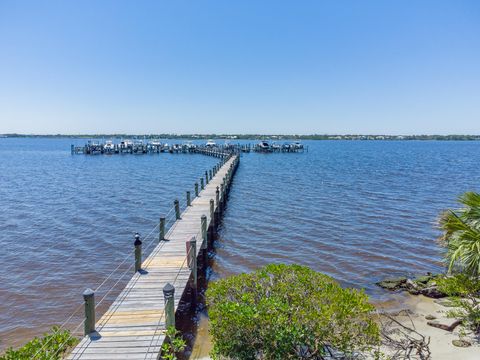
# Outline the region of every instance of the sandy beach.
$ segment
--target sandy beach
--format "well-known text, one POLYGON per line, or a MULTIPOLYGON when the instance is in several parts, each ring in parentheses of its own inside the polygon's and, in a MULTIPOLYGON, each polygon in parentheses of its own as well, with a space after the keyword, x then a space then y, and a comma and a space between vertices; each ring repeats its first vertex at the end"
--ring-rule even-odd
MULTIPOLYGON (((430 337, 430 342, 429 346, 432 360, 462 359, 460 360, 476 360, 480 359, 480 343, 478 338, 476 339, 469 333, 460 338, 461 327, 459 326, 452 332, 451 332, 427 325, 427 321, 435 321, 439 323, 449 325, 453 323, 456 319, 447 318, 445 313, 449 308, 440 304, 445 300, 437 300, 426 297, 422 295, 416 296, 405 294, 399 294, 397 298, 388 304, 398 310, 393 312, 397 314, 394 318, 406 326, 413 328, 419 333, 426 337, 430 337), (461 338, 471 343, 471 347, 456 347, 451 342, 461 338), (434 316, 435 320, 429 320, 425 318, 429 316, 434 316)), ((388 312, 390 310, 384 309, 388 312)))

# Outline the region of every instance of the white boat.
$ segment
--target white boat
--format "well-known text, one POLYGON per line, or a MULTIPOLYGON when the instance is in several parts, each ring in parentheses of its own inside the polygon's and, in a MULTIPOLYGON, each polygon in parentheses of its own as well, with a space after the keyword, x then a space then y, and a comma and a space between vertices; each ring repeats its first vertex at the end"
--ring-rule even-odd
POLYGON ((216 145, 215 141, 214 141, 210 139, 209 139, 206 144, 205 146, 208 147, 216 147, 216 145))
POLYGON ((304 145, 297 141, 295 143, 294 141, 291 145, 292 148, 297 149, 303 149, 304 145))
POLYGON ((270 148, 270 144, 266 141, 262 141, 257 145, 259 149, 264 150, 269 150, 270 148))
POLYGON ((105 142, 104 146, 104 150, 107 152, 113 152, 115 150, 115 146, 113 142, 114 141, 109 140, 105 142))
POLYGON ((281 149, 281 145, 278 144, 274 142, 274 143, 271 144, 271 148, 274 150, 278 150, 281 149))
POLYGON ((182 146, 185 148, 190 150, 191 149, 195 149, 196 147, 193 143, 192 141, 188 141, 182 146))
POLYGON ((152 146, 158 147, 162 145, 161 144, 160 140, 154 139, 155 140, 151 140, 149 144, 152 146))
POLYGON ((132 146, 133 144, 133 142, 132 141, 127 139, 128 140, 124 140, 120 142, 120 148, 122 149, 126 149, 132 146))

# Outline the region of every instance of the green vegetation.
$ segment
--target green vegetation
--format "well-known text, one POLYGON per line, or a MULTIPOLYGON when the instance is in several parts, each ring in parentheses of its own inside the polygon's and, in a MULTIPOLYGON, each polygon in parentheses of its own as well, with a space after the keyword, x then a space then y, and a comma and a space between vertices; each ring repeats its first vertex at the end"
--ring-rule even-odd
POLYGON ((167 329, 166 335, 166 339, 162 346, 161 351, 161 359, 166 360, 177 360, 177 354, 185 349, 186 343, 180 335, 179 331, 176 330, 175 327, 172 326, 167 329))
POLYGON ((478 334, 480 333, 480 303, 479 299, 480 289, 480 281, 477 279, 464 274, 456 274, 456 275, 437 280, 438 285, 440 290, 449 296, 449 299, 453 309, 447 312, 448 316, 462 321, 462 325, 467 328, 478 334))
POLYGON ((445 257, 449 273, 454 275, 437 280, 440 291, 449 295, 454 309, 448 312, 449 316, 462 320, 462 325, 477 333, 480 333, 480 237, 480 194, 472 192, 467 192, 459 197, 459 202, 463 205, 462 209, 455 211, 449 210, 443 213, 440 221, 440 225, 444 232, 440 242, 446 248, 445 257))
POLYGON ((271 264, 250 274, 242 274, 217 281, 211 284, 207 292, 207 301, 211 323, 211 332, 214 343, 213 356, 217 358, 226 357, 237 360, 258 359, 320 359, 331 351, 339 351, 348 356, 357 352, 369 352, 376 348, 380 340, 378 326, 372 318, 373 306, 368 303, 368 297, 361 291, 341 288, 332 278, 299 265, 275 265, 271 264))
POLYGON ((69 348, 77 344, 78 340, 72 336, 68 330, 61 330, 57 327, 53 327, 51 333, 47 333, 41 338, 36 337, 18 349, 9 349, 2 355, 0 355, 0 360, 29 360, 33 359, 40 360, 60 360, 69 348))
POLYGON ((465 273, 467 275, 477 277, 480 275, 480 194, 472 192, 467 192, 460 197, 459 201, 464 207, 457 211, 448 210, 441 216, 440 225, 444 231, 444 235, 441 239, 441 244, 445 247, 447 251, 445 256, 448 263, 448 270, 465 273))

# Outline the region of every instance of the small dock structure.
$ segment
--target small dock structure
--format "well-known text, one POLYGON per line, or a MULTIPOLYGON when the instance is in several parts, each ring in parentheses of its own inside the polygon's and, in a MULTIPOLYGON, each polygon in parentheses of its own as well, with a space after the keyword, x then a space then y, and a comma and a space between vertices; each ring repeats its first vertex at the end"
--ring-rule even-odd
POLYGON ((167 230, 165 217, 161 217, 158 226, 158 244, 147 258, 142 261, 142 241, 139 235, 135 236, 134 246, 135 274, 107 311, 97 322, 95 318, 95 293, 88 288, 83 294, 85 303, 84 337, 68 356, 69 360, 103 360, 110 359, 153 360, 158 358, 164 340, 167 327, 175 325, 175 313, 182 297, 187 289, 191 290, 192 297, 196 299, 197 289, 197 259, 201 256, 206 256, 211 244, 210 230, 217 225, 224 208, 233 177, 240 161, 239 153, 235 151, 228 152, 203 149, 206 155, 220 157, 219 163, 205 173, 194 188, 194 192, 186 192, 186 208, 181 214, 178 199, 174 203, 174 224, 167 230))

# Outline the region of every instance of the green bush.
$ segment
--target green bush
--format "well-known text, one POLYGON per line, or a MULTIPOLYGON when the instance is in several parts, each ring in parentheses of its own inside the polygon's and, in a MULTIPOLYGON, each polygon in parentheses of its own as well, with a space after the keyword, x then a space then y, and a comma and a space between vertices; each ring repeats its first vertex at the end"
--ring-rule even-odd
POLYGON ((480 333, 480 304, 479 300, 480 292, 480 280, 471 277, 465 274, 457 274, 450 277, 438 278, 437 283, 440 290, 450 296, 450 301, 454 309, 447 312, 448 316, 461 320, 464 327, 468 328, 476 333, 480 333))
POLYGON ((36 337, 18 349, 9 348, 3 355, 0 355, 0 360, 30 360, 34 358, 36 360, 60 360, 69 348, 77 344, 78 340, 72 336, 68 330, 64 330, 60 331, 58 327, 53 327, 51 333, 47 333, 41 338, 36 337))
POLYGON ((166 334, 166 338, 161 348, 161 360, 177 360, 177 354, 184 350, 186 346, 186 343, 180 335, 180 331, 179 333, 173 325, 167 329, 166 334))
POLYGON ((332 278, 299 265, 275 265, 271 264, 251 274, 242 274, 217 281, 211 284, 207 292, 207 302, 214 346, 212 355, 217 358, 222 356, 237 360, 258 359, 319 359, 330 351, 339 351, 348 356, 356 352, 370 351, 379 344, 379 329, 372 317, 374 307, 368 303, 368 297, 361 291, 341 288, 332 278))

